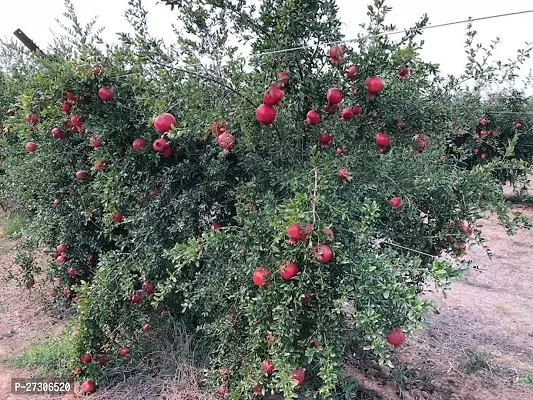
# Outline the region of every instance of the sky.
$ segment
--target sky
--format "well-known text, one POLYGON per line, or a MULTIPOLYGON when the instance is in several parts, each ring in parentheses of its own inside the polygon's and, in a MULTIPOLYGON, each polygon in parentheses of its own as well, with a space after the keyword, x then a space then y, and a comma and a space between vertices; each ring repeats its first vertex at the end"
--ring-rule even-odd
MULTIPOLYGON (((392 9, 389 22, 396 25, 398 29, 409 28, 424 13, 428 14, 430 24, 439 24, 447 22, 533 9, 532 0, 489 1, 485 0, 387 0, 392 9)), ((0 26, 0 37, 10 36, 19 27, 39 46, 45 48, 52 36, 51 30, 60 30, 55 20, 64 10, 63 0, 17 0, 2 6, 2 22, 0 26)), ((504 61, 515 56, 518 48, 524 47, 524 42, 533 42, 533 13, 475 22, 474 27, 478 32, 478 39, 482 44, 487 44, 496 37, 500 37, 502 41, 496 53, 497 58, 504 61)), ((456 25, 449 27, 430 29, 423 33, 425 44, 422 54, 425 60, 440 64, 442 73, 457 75, 461 73, 466 62, 464 47, 466 25, 456 25)), ((94 16, 98 16, 99 26, 105 26, 104 37, 108 42, 116 39, 116 32, 127 31, 129 27, 123 16, 127 6, 127 0, 72 0, 81 23, 89 21, 94 16)), ((366 6, 372 0, 337 0, 343 25, 343 32, 347 38, 354 38, 361 30, 359 24, 366 21, 366 6)), ((144 0, 144 4, 149 11, 148 23, 152 34, 170 41, 173 37, 171 25, 175 20, 168 6, 157 4, 157 0, 144 0)), ((525 77, 533 67, 533 60, 528 60, 521 75, 525 77)))

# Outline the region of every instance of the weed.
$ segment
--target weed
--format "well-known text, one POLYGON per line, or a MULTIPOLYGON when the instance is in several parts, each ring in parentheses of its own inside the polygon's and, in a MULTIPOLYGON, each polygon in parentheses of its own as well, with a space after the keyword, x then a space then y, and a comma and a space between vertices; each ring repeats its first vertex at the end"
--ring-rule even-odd
POLYGON ((474 348, 464 349, 464 356, 463 360, 460 365, 460 368, 463 373, 470 374, 480 371, 485 370, 492 372, 497 369, 493 357, 490 353, 478 350, 474 348))
POLYGON ((26 223, 25 219, 19 216, 13 215, 6 219, 3 225, 3 235, 9 239, 16 239, 21 238, 24 227, 26 223))

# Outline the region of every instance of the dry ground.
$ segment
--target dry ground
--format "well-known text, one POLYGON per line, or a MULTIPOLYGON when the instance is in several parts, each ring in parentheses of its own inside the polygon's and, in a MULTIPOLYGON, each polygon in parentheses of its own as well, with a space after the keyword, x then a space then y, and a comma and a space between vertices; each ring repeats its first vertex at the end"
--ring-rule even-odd
MULTIPOLYGON (((533 374, 533 282, 532 278, 533 260, 533 231, 521 231, 515 236, 509 238, 492 217, 482 221, 482 230, 494 255, 491 260, 481 247, 472 248, 469 254, 477 268, 470 270, 464 282, 455 282, 446 299, 429 291, 440 313, 429 317, 431 328, 416 333, 395 355, 400 366, 396 371, 396 382, 383 382, 377 377, 358 375, 363 385, 381 396, 383 400, 402 399, 461 400, 533 400, 533 384, 522 383, 522 378, 533 374)), ((23 290, 11 282, 0 281, 0 357, 4 359, 18 354, 31 343, 59 331, 63 323, 52 317, 45 309, 46 288, 23 290)), ((10 400, 24 397, 10 395, 10 377, 29 377, 30 371, 13 370, 0 363, 0 399, 10 400)), ((0 238, 0 275, 4 276, 12 261, 12 242, 0 238)), ((118 392, 100 392, 98 399, 129 399, 127 392, 135 388, 123 386, 118 392)), ((520 205, 515 207, 533 219, 533 206, 520 205)), ((193 393, 177 393, 171 398, 194 399, 199 398, 193 393)), ((137 400, 144 397, 134 396, 137 400)))

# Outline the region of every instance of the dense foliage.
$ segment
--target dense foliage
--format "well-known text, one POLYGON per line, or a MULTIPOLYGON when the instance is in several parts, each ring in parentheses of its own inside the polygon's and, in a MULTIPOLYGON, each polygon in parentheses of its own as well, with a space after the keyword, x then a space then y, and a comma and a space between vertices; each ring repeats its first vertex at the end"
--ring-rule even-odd
MULTIPOLYGON (((147 34, 146 13, 139 1, 133 1, 127 14, 136 34, 121 34, 118 43, 105 46, 78 22, 70 5, 71 40, 59 37, 45 56, 31 57, 22 73, 7 62, 0 83, 11 90, 1 104, 16 103, 16 110, 5 116, 2 144, 2 191, 12 208, 29 216, 26 238, 28 247, 44 247, 51 256, 45 266, 23 259, 23 280, 30 287, 35 275, 43 271, 54 284, 56 301, 76 301, 76 352, 70 361, 79 376, 101 383, 112 366, 144 354, 152 333, 165 318, 183 318, 197 332, 200 345, 209 355, 207 388, 232 399, 249 398, 271 390, 291 399, 298 390, 330 397, 342 386, 342 350, 351 341, 381 364, 390 364, 391 344, 400 346, 404 335, 419 327, 432 304, 419 296, 428 280, 442 290, 467 267, 459 260, 469 244, 483 241, 475 224, 486 210, 495 211, 510 233, 529 222, 506 205, 495 170, 524 174, 529 153, 514 151, 512 146, 528 137, 532 125, 521 114, 527 101, 503 96, 490 105, 481 100, 478 92, 459 88, 455 79, 442 79, 437 67, 420 59, 416 29, 397 41, 384 36, 341 47, 323 47, 322 43, 342 39, 334 0, 291 1, 269 0, 256 9, 241 2, 172 2, 183 27, 177 45, 167 46, 147 34), (250 42, 254 56, 248 64, 227 41, 230 36, 250 42), (269 54, 271 49, 309 44, 315 45, 298 51, 269 54), (486 118, 487 130, 498 134, 477 140, 486 118), (490 156, 473 162, 474 147, 490 156), (515 117, 499 114, 494 109, 519 113, 515 117)), ((389 8, 380 0, 368 9, 370 24, 364 28, 372 34, 392 29, 384 21, 389 8)), ((428 23, 425 17, 414 28, 428 23)))

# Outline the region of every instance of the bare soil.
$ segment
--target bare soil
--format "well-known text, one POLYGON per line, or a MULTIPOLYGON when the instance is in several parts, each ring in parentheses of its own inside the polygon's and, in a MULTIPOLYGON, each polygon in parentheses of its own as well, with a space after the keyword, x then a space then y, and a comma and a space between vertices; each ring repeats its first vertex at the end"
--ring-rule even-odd
MULTIPOLYGON (((430 328, 415 333, 395 354, 398 365, 394 373, 395 380, 386 380, 375 374, 364 374, 352 370, 362 387, 384 400, 406 399, 457 400, 533 400, 533 384, 522 383, 522 378, 533 374, 533 282, 531 278, 533 266, 533 231, 520 230, 517 235, 509 237, 493 217, 482 220, 482 230, 494 255, 491 259, 481 247, 473 247, 468 254, 475 267, 467 273, 465 281, 454 283, 446 299, 430 291, 426 294, 434 300, 439 313, 429 317, 430 328)), ((21 353, 29 344, 56 333, 61 329, 62 322, 52 316, 45 308, 46 288, 22 289, 13 282, 0 281, 0 358, 4 360, 21 353)), ((32 371, 14 370, 0 363, 0 399, 13 400, 23 397, 9 394, 11 377, 30 377, 32 371)), ((0 238, 0 275, 5 276, 12 262, 12 242, 0 238)), ((98 399, 123 399, 115 392, 100 391, 98 399)), ((533 206, 519 205, 514 208, 533 219, 533 206)), ((197 399, 196 395, 176 392, 176 399, 197 399)), ((31 396, 36 400, 49 397, 31 396)))

